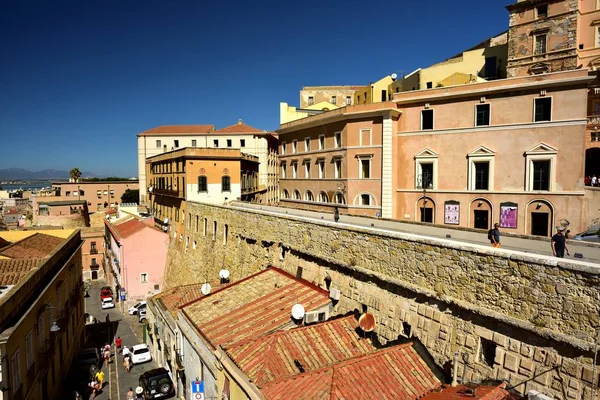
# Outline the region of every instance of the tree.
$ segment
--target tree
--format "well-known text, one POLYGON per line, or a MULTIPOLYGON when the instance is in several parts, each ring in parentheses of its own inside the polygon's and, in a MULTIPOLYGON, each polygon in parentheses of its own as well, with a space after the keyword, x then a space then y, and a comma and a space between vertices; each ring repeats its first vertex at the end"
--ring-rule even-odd
POLYGON ((139 197, 139 190, 137 189, 133 190, 129 189, 127 189, 123 194, 121 197, 121 202, 124 203, 138 203, 139 197))
POLYGON ((72 169, 69 172, 71 179, 76 183, 81 176, 81 173, 79 169, 76 167, 72 169))

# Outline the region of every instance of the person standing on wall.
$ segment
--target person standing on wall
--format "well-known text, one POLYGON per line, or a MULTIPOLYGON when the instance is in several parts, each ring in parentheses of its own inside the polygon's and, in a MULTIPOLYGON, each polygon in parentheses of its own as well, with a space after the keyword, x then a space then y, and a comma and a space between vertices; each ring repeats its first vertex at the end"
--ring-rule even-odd
POLYGON ((334 210, 334 221, 337 222, 338 222, 340 217, 339 212, 339 211, 338 207, 335 207, 334 210))
POLYGON ((491 246, 495 248, 501 248, 500 237, 499 224, 495 222, 494 227, 494 228, 489 230, 488 233, 488 240, 490 240, 491 246))
POLYGON ((565 236, 564 234, 565 228, 560 225, 557 229, 557 233, 552 237, 551 242, 551 246, 553 251, 553 255, 556 257, 563 258, 566 250, 567 255, 570 255, 567 245, 565 236))

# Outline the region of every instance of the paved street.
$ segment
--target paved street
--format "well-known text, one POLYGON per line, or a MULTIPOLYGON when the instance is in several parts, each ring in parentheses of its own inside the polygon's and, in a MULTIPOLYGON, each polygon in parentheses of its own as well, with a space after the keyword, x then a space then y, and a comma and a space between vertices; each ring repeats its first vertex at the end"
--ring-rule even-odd
MULTIPOLYGON (((398 221, 345 215, 340 215, 339 225, 344 225, 364 227, 372 229, 408 233, 431 237, 447 239, 458 242, 489 246, 486 232, 483 233, 465 229, 457 229, 398 221)), ((528 253, 538 254, 553 257, 549 238, 543 238, 503 235, 501 238, 502 248, 528 253)), ((314 221, 326 220, 331 222, 334 218, 332 213, 317 212, 239 202, 233 202, 230 207, 258 209, 278 215, 291 215, 314 221)), ((564 256, 573 260, 576 253, 582 256, 578 260, 596 263, 600 263, 600 246, 592 244, 569 241, 568 244, 571 256, 564 256)))
MULTIPOLYGON (((108 367, 102 367, 106 377, 106 382, 103 391, 95 398, 99 400, 125 400, 129 387, 135 389, 138 385, 139 376, 144 372, 157 367, 156 363, 152 362, 132 366, 130 374, 126 372, 123 366, 123 359, 120 355, 115 355, 114 338, 121 337, 123 345, 129 347, 141 343, 142 337, 138 338, 134 332, 141 333, 141 328, 132 324, 139 324, 136 318, 124 315, 121 311, 122 302, 116 303, 116 309, 102 310, 100 303, 100 288, 105 285, 104 281, 99 280, 92 283, 92 288, 89 293, 90 297, 85 299, 86 303, 86 312, 98 319, 99 323, 85 326, 89 331, 86 347, 100 347, 108 342, 112 344, 112 356, 108 367), (108 314, 110 322, 105 322, 108 314)), ((88 398, 89 394, 85 394, 84 399, 88 398)))

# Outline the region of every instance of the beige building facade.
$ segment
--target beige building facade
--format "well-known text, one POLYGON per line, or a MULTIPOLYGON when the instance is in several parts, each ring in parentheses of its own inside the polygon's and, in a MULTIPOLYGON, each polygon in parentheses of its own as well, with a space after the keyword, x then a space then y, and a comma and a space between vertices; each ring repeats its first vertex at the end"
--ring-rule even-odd
POLYGON ((353 99, 355 91, 363 86, 359 85, 341 85, 337 86, 304 86, 300 92, 300 108, 305 109, 322 102, 328 102, 339 107, 341 107, 354 104, 353 99))

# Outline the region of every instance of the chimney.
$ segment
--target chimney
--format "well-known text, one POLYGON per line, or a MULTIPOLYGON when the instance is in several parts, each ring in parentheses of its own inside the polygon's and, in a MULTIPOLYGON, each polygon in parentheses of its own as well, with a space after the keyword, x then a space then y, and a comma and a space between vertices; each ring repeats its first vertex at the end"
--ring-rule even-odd
POLYGON ((243 124, 242 119, 238 119, 238 125, 242 125, 243 124))

